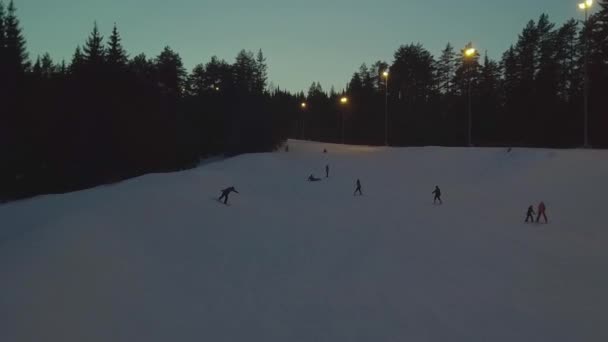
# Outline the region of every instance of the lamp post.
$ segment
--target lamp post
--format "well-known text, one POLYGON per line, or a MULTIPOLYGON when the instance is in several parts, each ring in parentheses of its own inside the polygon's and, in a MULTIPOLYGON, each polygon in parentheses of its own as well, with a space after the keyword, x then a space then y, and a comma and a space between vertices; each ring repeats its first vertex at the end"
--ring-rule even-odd
POLYGON ((469 63, 468 70, 468 126, 468 143, 469 147, 473 147, 472 138, 472 62, 474 57, 477 52, 475 48, 469 47, 464 50, 465 61, 466 59, 469 63))
POLYGON ((302 110, 302 122, 301 135, 301 139, 304 140, 305 140, 305 134, 304 136, 305 128, 305 121, 306 117, 305 112, 307 108, 307 104, 306 102, 302 102, 300 106, 302 110))
POLYGON ((584 10, 585 15, 584 28, 585 32, 584 61, 584 143, 583 148, 590 148, 588 129, 588 124, 589 120, 588 113, 589 105, 588 101, 589 81, 588 59, 589 49, 589 43, 588 20, 588 13, 593 4, 593 0, 587 0, 579 4, 579 9, 584 10))
MULTIPOLYGON (((343 145, 345 142, 345 109, 342 109, 342 114, 341 141, 343 145)), ((340 103, 344 108, 348 103, 348 98, 344 96, 340 99, 340 103)))
POLYGON ((389 71, 387 70, 382 73, 385 80, 385 146, 388 146, 388 87, 389 71))

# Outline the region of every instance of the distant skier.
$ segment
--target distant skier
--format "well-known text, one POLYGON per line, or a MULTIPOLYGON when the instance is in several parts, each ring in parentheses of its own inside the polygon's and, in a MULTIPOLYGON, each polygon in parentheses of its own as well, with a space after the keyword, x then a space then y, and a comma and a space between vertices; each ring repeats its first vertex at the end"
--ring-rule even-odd
POLYGON ((533 206, 534 205, 530 205, 527 211, 526 219, 525 221, 526 223, 530 222, 533 223, 535 222, 534 218, 535 212, 533 206))
POLYGON ((329 164, 328 166, 327 164, 325 168, 326 178, 329 178, 329 174, 330 170, 329 164))
POLYGON ((356 182, 356 189, 353 195, 356 196, 357 193, 359 193, 359 195, 363 195, 362 192, 361 183, 359 179, 357 179, 356 182))
POLYGON ((541 201, 538 207, 538 213, 536 222, 539 223, 540 221, 541 215, 544 219, 546 224, 548 221, 546 214, 546 207, 544 203, 544 202, 541 201))
POLYGON ((321 180, 320 178, 316 178, 312 173, 308 178, 308 181, 311 182, 316 182, 321 180))
POLYGON ((327 149, 324 149, 323 152, 325 155, 327 153, 327 149))
POLYGON ((221 190, 221 195, 219 199, 218 199, 221 203, 222 199, 224 199, 223 203, 226 204, 227 204, 230 193, 233 192, 239 194, 239 193, 232 185, 231 187, 221 190))
POLYGON ((436 186, 434 191, 431 193, 434 194, 434 204, 436 204, 438 200, 440 204, 442 204, 441 195, 441 191, 439 187, 437 186, 436 186))

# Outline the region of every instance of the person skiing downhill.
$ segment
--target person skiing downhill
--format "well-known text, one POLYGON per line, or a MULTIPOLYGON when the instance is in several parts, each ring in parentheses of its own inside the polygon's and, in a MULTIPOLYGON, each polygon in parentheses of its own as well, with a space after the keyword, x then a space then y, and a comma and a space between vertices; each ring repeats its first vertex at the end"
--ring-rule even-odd
POLYGON ((356 196, 357 193, 359 193, 359 195, 364 195, 362 194, 361 183, 359 179, 357 179, 356 182, 356 189, 353 195, 356 196))
POLYGON ((434 194, 434 204, 436 204, 438 200, 440 204, 442 204, 441 195, 441 191, 439 187, 437 186, 436 186, 434 191, 431 193, 434 194))
POLYGON ((534 205, 530 205, 527 211, 526 218, 525 222, 527 223, 530 222, 534 223, 535 222, 534 218, 535 212, 533 206, 534 205))
POLYGON ((543 201, 541 201, 538 207, 538 212, 536 222, 539 223, 540 221, 541 215, 544 219, 546 224, 548 221, 546 214, 546 207, 543 201))
POLYGON ((330 168, 329 165, 326 165, 325 170, 326 174, 326 178, 330 178, 329 177, 330 168))
POLYGON ((223 198, 224 199, 223 203, 226 204, 227 204, 230 193, 233 192, 239 194, 239 192, 234 188, 236 187, 231 186, 231 187, 221 190, 221 195, 219 199, 217 200, 221 202, 223 198))

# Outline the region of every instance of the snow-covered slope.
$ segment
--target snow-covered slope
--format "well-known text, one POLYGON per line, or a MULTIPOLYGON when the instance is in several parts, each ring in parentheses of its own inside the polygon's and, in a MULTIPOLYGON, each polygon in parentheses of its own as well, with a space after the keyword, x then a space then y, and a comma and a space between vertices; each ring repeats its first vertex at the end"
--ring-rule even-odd
POLYGON ((0 341, 13 342, 254 341, 265 342, 442 341, 530 341, 539 342, 608 341, 608 216, 605 193, 608 188, 608 153, 603 151, 574 151, 435 148, 395 149, 341 146, 291 141, 289 153, 245 155, 181 173, 149 175, 115 185, 64 195, 47 196, 0 206, 0 341), (547 203, 550 225, 523 225, 526 207, 542 200, 547 203), (223 206, 215 200, 221 188, 234 184, 241 194, 231 196, 231 206, 223 206), (331 178, 314 184, 304 181, 311 172, 321 177, 326 163, 331 165, 331 178), (444 206, 434 206, 431 193, 436 184, 444 191, 444 206), (355 179, 361 178, 365 197, 353 197, 355 179))

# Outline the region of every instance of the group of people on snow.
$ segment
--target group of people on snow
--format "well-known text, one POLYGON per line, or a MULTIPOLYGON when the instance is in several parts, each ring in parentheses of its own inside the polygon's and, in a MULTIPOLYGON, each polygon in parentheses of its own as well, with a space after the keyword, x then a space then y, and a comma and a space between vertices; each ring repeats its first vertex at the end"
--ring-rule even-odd
MULTIPOLYGON (((535 212, 533 204, 529 206, 526 215, 525 223, 540 223, 541 216, 547 224, 548 220, 546 213, 546 207, 545 203, 541 201, 538 206, 538 212, 535 212), (534 217, 536 214, 536 220, 534 217)), ((225 189, 221 190, 221 195, 218 200, 222 203, 227 204, 230 193, 240 193, 232 186, 225 189)), ((440 187, 436 185, 433 193, 434 197, 433 204, 443 204, 441 197, 442 193, 440 187)), ((353 196, 363 196, 361 181, 357 178, 355 185, 355 189, 353 196)), ((306 179, 310 182, 317 182, 322 180, 314 176, 314 174, 310 174, 310 176, 306 179)), ((330 166, 326 164, 325 169, 326 178, 329 178, 330 170, 330 166)), ((289 148, 287 144, 285 147, 285 152, 289 152, 289 148)), ((328 153, 325 148, 322 153, 328 153)))
POLYGON ((538 213, 535 213, 533 205, 530 205, 527 211, 525 223, 540 223, 540 219, 542 216, 546 224, 547 222, 548 224, 548 219, 546 215, 546 208, 545 203, 541 201, 539 205, 538 206, 538 213), (537 215, 536 220, 536 222, 533 215, 537 215))

